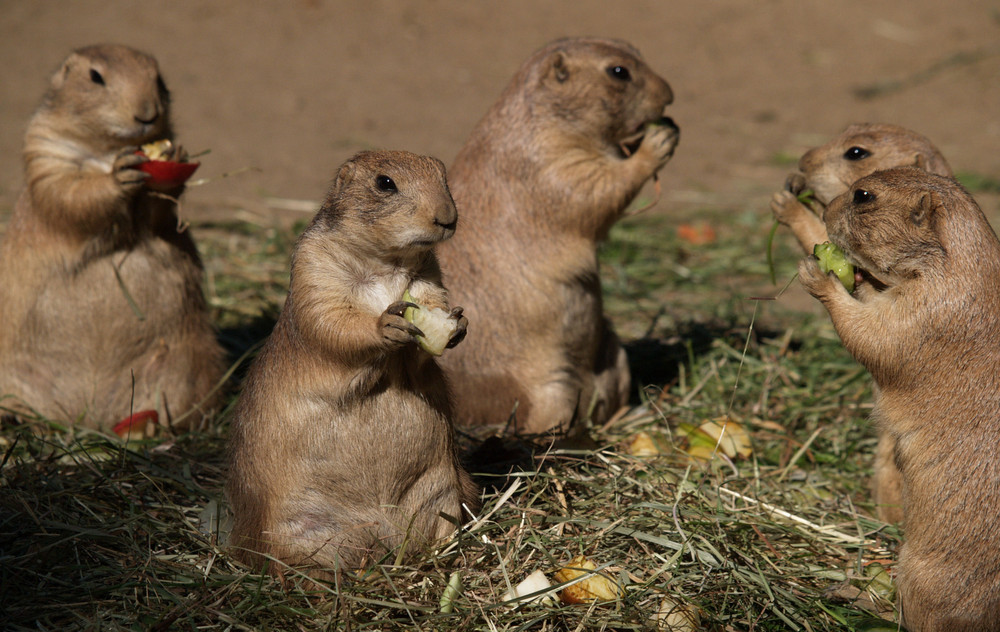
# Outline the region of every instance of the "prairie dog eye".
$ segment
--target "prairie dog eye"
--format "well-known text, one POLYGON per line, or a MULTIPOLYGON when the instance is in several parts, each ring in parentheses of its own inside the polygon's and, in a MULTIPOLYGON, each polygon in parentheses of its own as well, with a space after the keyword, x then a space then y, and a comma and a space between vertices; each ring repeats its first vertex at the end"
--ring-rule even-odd
POLYGON ((395 183, 389 176, 383 175, 378 175, 376 178, 376 184, 378 188, 382 191, 391 192, 398 191, 395 183))
POLYGON ((106 82, 100 72, 95 69, 90 69, 89 73, 91 81, 96 84, 104 86, 106 82))
POLYGON ((856 189, 853 195, 853 199, 854 203, 860 204, 867 203, 874 201, 876 198, 875 194, 863 189, 856 189))
POLYGON ((627 67, 618 65, 607 68, 607 72, 609 76, 615 79, 626 82, 631 80, 631 74, 627 67))
POLYGON ((843 156, 846 160, 853 161, 858 161, 866 158, 870 156, 870 152, 863 148, 858 146, 853 146, 846 151, 843 156))

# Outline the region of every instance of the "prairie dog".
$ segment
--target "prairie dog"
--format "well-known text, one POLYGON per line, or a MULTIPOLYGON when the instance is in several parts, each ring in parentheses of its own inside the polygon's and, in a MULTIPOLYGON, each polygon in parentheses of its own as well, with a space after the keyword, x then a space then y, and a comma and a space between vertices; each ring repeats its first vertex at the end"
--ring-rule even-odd
MULTIPOLYGON (((929 172, 948 177, 953 175, 944 157, 927 138, 906 128, 889 124, 853 124, 827 143, 805 152, 799 163, 799 172, 788 176, 785 189, 772 195, 771 208, 775 218, 789 227, 805 252, 812 253, 814 245, 830 241, 823 219, 823 210, 833 199, 847 191, 853 182, 878 170, 904 166, 915 166, 929 172), (797 195, 809 189, 814 193, 811 209, 797 199, 797 195)), ((878 517, 886 522, 897 523, 902 522, 902 504, 899 475, 892 456, 894 449, 890 436, 882 435, 879 439, 871 488, 878 517)))
POLYGON ((825 305, 846 348, 870 371, 878 387, 873 418, 894 443, 893 457, 901 476, 906 539, 898 564, 898 595, 903 624, 912 632, 1000 631, 1000 550, 995 522, 1000 509, 1000 388, 1000 242, 974 200, 953 180, 908 167, 877 172, 855 182, 847 193, 835 199, 825 213, 831 239, 865 275, 876 278, 883 290, 867 283, 851 296, 834 277, 821 274, 812 256, 803 260, 798 269, 803 286, 825 305))
MULTIPOLYGON (((231 539, 237 556, 258 567, 268 555, 321 577, 374 560, 405 537, 419 543, 449 535, 467 510, 475 510, 477 491, 455 455, 450 398, 438 364, 414 342, 420 331, 404 318, 406 290, 419 305, 450 309, 432 248, 455 233, 457 215, 441 161, 404 152, 361 152, 341 167, 319 212, 298 240, 292 255, 289 296, 273 332, 251 367, 233 417, 227 493, 235 516, 231 539)), ((449 344, 458 344, 468 323, 457 307, 449 312, 458 325, 449 344)))
POLYGON ((456 396, 457 422, 465 425, 504 424, 513 411, 517 429, 534 433, 565 429, 591 412, 595 424, 607 419, 629 400, 630 377, 625 353, 603 314, 596 247, 641 188, 671 157, 679 138, 678 128, 662 114, 674 96, 668 84, 648 67, 635 49, 623 41, 591 38, 560 39, 535 52, 519 69, 497 101, 476 127, 448 171, 452 190, 463 219, 462 231, 438 250, 446 285, 458 302, 465 306, 476 327, 464 345, 442 359, 456 396))
MULTIPOLYGON (((134 152, 142 143, 174 136, 170 121, 170 96, 153 56, 119 45, 99 45, 80 49, 70 54, 54 76, 26 131, 24 150, 26 185, 18 200, 0 247, 0 393, 0 405, 21 411, 32 410, 50 418, 104 429, 135 411, 157 409, 161 423, 183 426, 199 425, 211 410, 223 371, 224 353, 216 340, 201 287, 203 268, 190 233, 177 230, 176 201, 184 186, 155 194, 146 186, 147 175, 137 168, 147 158, 134 152)), ((172 156, 181 157, 184 150, 175 147, 172 156)))
POLYGON ((858 179, 879 170, 905 166, 914 166, 935 174, 950 177, 952 172, 943 155, 927 138, 911 130, 892 124, 865 124, 853 124, 824 145, 811 149, 802 156, 798 166, 800 171, 789 176, 784 190, 773 195, 770 207, 776 219, 789 227, 805 251, 811 253, 814 245, 829 240, 823 223, 822 210, 835 198, 843 193, 858 179), (811 189, 818 207, 818 214, 799 201, 796 196, 811 189))

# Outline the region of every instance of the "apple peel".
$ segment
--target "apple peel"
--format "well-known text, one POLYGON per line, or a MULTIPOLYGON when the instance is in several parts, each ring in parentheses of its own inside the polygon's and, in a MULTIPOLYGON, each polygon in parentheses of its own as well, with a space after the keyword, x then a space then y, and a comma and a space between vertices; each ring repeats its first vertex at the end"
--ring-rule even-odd
POLYGON ((112 429, 115 434, 124 439, 131 437, 143 437, 148 438, 154 435, 159 422, 158 417, 158 412, 155 410, 143 410, 135 413, 115 424, 112 429))
POLYGON ((172 143, 168 138, 144 144, 137 153, 146 156, 149 160, 139 165, 138 169, 150 175, 147 182, 152 189, 170 189, 178 187, 184 184, 200 166, 200 162, 176 161, 163 159, 172 150, 172 143))

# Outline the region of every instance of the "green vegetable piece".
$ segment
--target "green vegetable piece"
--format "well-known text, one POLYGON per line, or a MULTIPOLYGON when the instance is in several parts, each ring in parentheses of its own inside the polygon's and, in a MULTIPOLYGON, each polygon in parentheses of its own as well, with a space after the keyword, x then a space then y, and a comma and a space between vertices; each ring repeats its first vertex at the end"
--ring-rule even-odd
POLYGON ((821 271, 826 274, 832 271, 835 273, 848 292, 853 292, 855 285, 855 273, 854 266, 847 261, 843 251, 837 246, 830 242, 814 245, 813 254, 817 257, 821 271))
POLYGON ((463 590, 462 571, 453 571, 450 576, 448 583, 445 588, 439 603, 441 612, 446 614, 454 612, 454 600, 463 594, 463 590))

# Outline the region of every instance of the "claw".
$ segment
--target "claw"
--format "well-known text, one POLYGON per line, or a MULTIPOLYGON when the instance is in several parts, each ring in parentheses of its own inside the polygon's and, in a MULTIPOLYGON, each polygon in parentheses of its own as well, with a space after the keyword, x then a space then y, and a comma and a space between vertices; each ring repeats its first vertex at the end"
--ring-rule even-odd
POLYGON ((406 301, 398 301, 388 306, 385 311, 390 314, 403 317, 407 308, 419 308, 419 305, 406 301))

